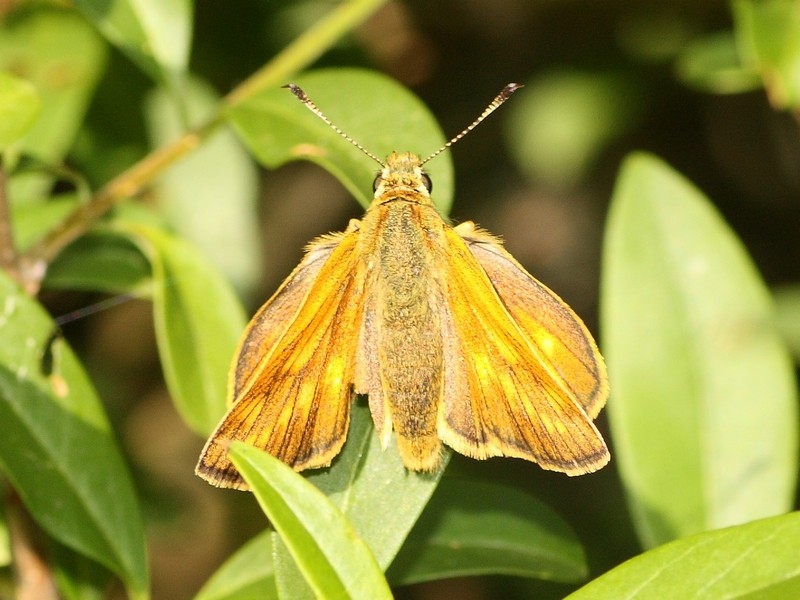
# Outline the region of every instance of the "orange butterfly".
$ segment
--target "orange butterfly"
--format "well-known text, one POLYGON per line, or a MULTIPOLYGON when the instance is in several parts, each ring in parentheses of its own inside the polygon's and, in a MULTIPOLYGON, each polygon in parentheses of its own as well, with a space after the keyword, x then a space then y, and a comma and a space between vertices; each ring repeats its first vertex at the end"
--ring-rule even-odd
POLYGON ((494 236, 467 221, 453 228, 436 211, 430 197, 431 183, 422 166, 462 137, 521 86, 510 83, 469 127, 424 161, 410 153, 391 153, 383 163, 330 123, 299 87, 287 85, 302 102, 346 139, 382 165, 372 202, 362 220, 352 220, 344 232, 322 236, 308 246, 304 259, 253 318, 245 331, 232 368, 230 387, 232 406, 203 449, 196 473, 217 487, 248 488, 226 454, 230 440, 240 440, 271 453, 297 470, 328 466, 341 450, 347 433, 353 394, 366 394, 378 436, 385 448, 394 430, 403 464, 410 470, 433 471, 439 466, 443 443, 464 455, 480 459, 496 456, 518 457, 538 463, 543 468, 578 476, 602 468, 611 457, 593 421, 607 400, 608 384, 602 357, 584 324, 558 296, 527 273, 494 236))

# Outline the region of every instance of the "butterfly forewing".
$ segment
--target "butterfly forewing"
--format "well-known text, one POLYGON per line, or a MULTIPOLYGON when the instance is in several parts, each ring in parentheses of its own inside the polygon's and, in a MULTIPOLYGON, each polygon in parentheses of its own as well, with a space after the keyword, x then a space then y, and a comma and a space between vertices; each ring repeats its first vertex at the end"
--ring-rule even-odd
MULTIPOLYGON (((289 326, 271 347, 263 347, 252 373, 239 387, 240 392, 229 412, 206 445, 197 468, 198 473, 217 486, 245 489, 244 483, 227 457, 227 447, 231 440, 239 440, 265 450, 298 470, 326 466, 341 449, 348 429, 357 335, 361 319, 360 299, 363 271, 359 267, 357 250, 358 232, 354 231, 344 235, 319 269, 289 326)), ((270 308, 264 308, 259 313, 264 321, 270 315, 270 308)), ((268 328, 270 323, 264 322, 253 326, 268 328)), ((288 304, 281 310, 290 311, 288 304)))
POLYGON ((302 261, 286 279, 275 293, 259 310, 250 321, 240 341, 230 378, 229 402, 235 401, 241 394, 242 390, 260 362, 264 360, 266 352, 272 349, 293 321, 307 296, 321 269, 345 233, 326 235, 311 243, 302 261))

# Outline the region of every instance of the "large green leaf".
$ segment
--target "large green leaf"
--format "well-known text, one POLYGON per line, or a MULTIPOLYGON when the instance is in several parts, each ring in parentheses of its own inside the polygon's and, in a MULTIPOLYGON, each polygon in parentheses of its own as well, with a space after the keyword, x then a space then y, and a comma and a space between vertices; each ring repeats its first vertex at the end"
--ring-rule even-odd
POLYGON ((189 0, 75 0, 76 7, 94 23, 107 39, 118 47, 152 77, 174 85, 187 68, 192 32, 193 3, 189 0))
MULTIPOLYGON (((439 148, 445 140, 437 123, 421 102, 406 89, 388 77, 372 72, 354 69, 327 69, 307 73, 294 79, 329 119, 382 161, 391 151, 410 151, 425 157, 439 148)), ((286 88, 268 89, 228 110, 229 117, 244 142, 265 166, 274 168, 291 160, 306 159, 320 164, 339 179, 364 207, 372 200, 372 184, 379 165, 343 139, 304 106, 286 88)), ((433 199, 440 211, 447 215, 452 199, 452 164, 448 155, 436 157, 426 166, 434 185, 433 199)))
POLYGON ((318 489, 276 458, 240 442, 232 442, 230 450, 231 459, 252 488, 262 508, 285 544, 308 584, 317 596, 323 598, 391 598, 392 596, 381 569, 368 547, 352 528, 343 514, 318 489))
MULTIPOLYGON (((167 223, 182 237, 204 251, 209 260, 240 290, 248 291, 253 288, 262 270, 256 203, 258 195, 258 177, 255 163, 229 128, 221 128, 192 153, 169 169, 156 180, 155 196, 167 223)), ((145 105, 152 147, 163 146, 185 132, 186 128, 201 125, 217 107, 219 100, 208 84, 191 78, 185 87, 183 97, 186 114, 181 114, 167 92, 161 88, 149 96, 145 105)))
POLYGON ((56 325, 38 304, 22 293, 4 274, 0 273, 0 419, 4 432, 0 439, 0 466, 39 525, 57 540, 108 567, 123 579, 132 597, 145 598, 148 578, 144 546, 144 534, 133 487, 101 406, 91 385, 73 352, 61 338, 51 339, 56 325))
POLYGON ((658 159, 639 153, 625 162, 615 191, 607 228, 602 296, 602 331, 613 393, 608 408, 617 461, 641 540, 647 547, 692 533, 786 512, 792 505, 797 467, 797 410, 795 381, 787 352, 774 330, 769 296, 742 245, 700 192, 658 159))
POLYGON ((800 513, 793 513, 720 530, 699 534, 673 542, 647 552, 624 563, 569 596, 569 600, 621 600, 635 598, 639 600, 674 598, 715 600, 719 599, 780 600, 800 597, 800 563, 797 558, 800 547, 800 513))
POLYGON ((800 5, 794 0, 734 0, 733 5, 733 12, 737 45, 743 61, 759 73, 771 102, 776 108, 787 109, 800 107, 800 5))
POLYGON ((152 271, 146 258, 136 245, 126 237, 113 230, 100 227, 78 239, 59 254, 49 268, 43 285, 47 288, 98 291, 121 294, 131 293, 138 294, 148 292, 152 271))
POLYGON ((35 88, 32 84, 19 78, 4 72, 0 72, 0 153, 12 143, 16 141, 32 126, 40 111, 41 103, 35 88))
POLYGON ((129 237, 147 257, 152 267, 154 318, 157 342, 166 381, 176 407, 192 429, 204 435, 213 429, 224 412, 227 393, 227 376, 231 359, 245 325, 244 311, 231 286, 195 247, 159 228, 141 224, 120 222, 113 227, 116 231, 129 237))
POLYGON ((582 581, 588 572, 582 547, 570 528, 557 514, 527 494, 499 484, 444 478, 387 574, 391 583, 400 585, 455 577, 494 574, 503 574, 567 582, 582 581))

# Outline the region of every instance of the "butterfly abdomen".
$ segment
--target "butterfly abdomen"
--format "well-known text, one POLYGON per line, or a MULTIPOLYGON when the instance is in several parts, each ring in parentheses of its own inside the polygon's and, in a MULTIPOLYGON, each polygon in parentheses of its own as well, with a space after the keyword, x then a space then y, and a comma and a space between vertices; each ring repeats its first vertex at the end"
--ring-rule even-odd
POLYGON ((427 225, 426 213, 432 208, 408 202, 399 201, 380 206, 377 225, 385 229, 378 246, 379 290, 377 315, 378 360, 382 390, 397 438, 399 451, 406 466, 415 470, 433 470, 439 465, 441 445, 437 432, 437 412, 442 391, 443 353, 436 288, 429 244, 436 242, 437 230, 427 225))

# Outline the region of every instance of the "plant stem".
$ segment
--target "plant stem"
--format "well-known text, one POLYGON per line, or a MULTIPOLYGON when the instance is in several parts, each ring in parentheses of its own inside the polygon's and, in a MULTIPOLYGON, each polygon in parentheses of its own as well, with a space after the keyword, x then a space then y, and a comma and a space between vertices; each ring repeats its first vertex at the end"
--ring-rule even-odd
POLYGON ((310 64, 346 33, 359 25, 387 0, 350 0, 339 5, 316 24, 304 32, 279 54, 229 93, 223 100, 217 113, 205 124, 186 133, 178 139, 152 152, 97 191, 88 203, 78 207, 43 239, 29 250, 19 261, 19 269, 27 290, 33 295, 37 292, 46 272, 47 265, 68 245, 83 234, 101 217, 120 201, 135 195, 160 173, 199 146, 225 121, 225 109, 236 105, 273 86, 286 83, 285 79, 310 64))

